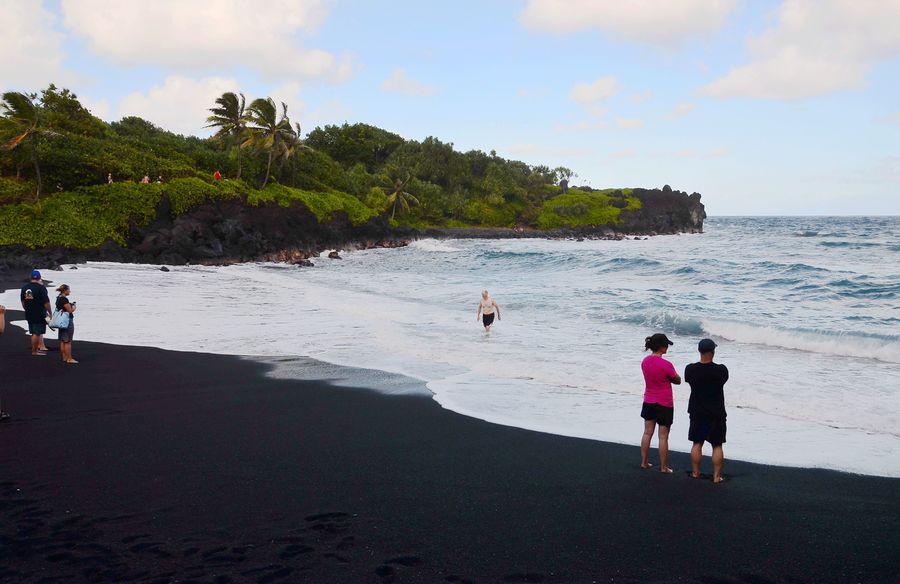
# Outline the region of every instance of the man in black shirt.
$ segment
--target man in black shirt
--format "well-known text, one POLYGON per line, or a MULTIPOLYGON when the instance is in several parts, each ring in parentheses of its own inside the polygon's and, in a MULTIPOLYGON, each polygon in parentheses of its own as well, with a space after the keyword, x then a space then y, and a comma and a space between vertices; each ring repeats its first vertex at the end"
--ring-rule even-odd
POLYGON ((46 288, 42 283, 42 278, 39 270, 32 270, 30 283, 21 288, 20 299, 25 313, 32 339, 31 343, 32 355, 38 356, 46 354, 47 349, 44 343, 43 336, 46 332, 47 317, 51 314, 50 299, 46 288))
POLYGON ((723 445, 726 440, 726 412, 724 402, 724 386, 729 376, 727 368, 723 365, 712 362, 717 345, 710 339, 702 339, 698 345, 701 361, 687 365, 684 378, 691 388, 688 410, 690 418, 690 424, 688 436, 693 443, 691 453, 692 469, 691 476, 699 479, 703 444, 706 440, 712 445, 713 483, 723 482, 721 472, 724 458, 723 445))

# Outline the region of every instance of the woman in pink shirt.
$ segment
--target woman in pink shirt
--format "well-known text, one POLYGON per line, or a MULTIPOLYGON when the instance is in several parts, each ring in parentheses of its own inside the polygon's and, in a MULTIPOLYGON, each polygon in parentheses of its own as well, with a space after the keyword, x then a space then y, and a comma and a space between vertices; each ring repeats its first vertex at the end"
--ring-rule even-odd
POLYGON ((642 360, 641 366, 645 382, 645 391, 641 416, 644 420, 644 431, 641 442, 641 468, 648 468, 652 466, 648 461, 649 446, 657 424, 659 425, 658 441, 660 460, 660 472, 671 473, 672 469, 668 467, 668 441, 669 431, 673 421, 674 405, 672 387, 672 383, 681 384, 681 379, 671 362, 663 358, 672 342, 663 333, 657 333, 645 339, 645 349, 653 352, 642 360))

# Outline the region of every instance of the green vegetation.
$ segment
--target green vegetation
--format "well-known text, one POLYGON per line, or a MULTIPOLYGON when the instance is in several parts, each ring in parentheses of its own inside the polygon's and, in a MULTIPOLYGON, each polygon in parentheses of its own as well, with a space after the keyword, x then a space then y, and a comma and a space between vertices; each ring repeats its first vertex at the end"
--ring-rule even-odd
POLYGON ((640 209, 640 201, 631 195, 631 189, 611 189, 589 192, 574 188, 565 193, 557 196, 543 203, 537 221, 538 227, 542 229, 551 229, 565 227, 573 227, 615 225, 618 221, 622 209, 640 209))
POLYGON ((453 227, 480 226, 549 228, 616 225, 622 210, 639 208, 640 202, 629 189, 597 191, 573 188, 563 195, 559 183, 575 176, 571 169, 529 165, 480 151, 457 152, 452 145, 431 137, 418 142, 366 124, 317 127, 303 140, 299 125, 289 120, 286 103, 278 106, 269 97, 247 101, 243 94, 225 93, 211 105, 207 124, 217 132, 207 139, 174 134, 133 116, 109 124, 91 115, 70 91, 50 86, 39 94, 4 93, 0 114, 0 245, 95 247, 108 239, 125 245, 129 230, 152 222, 162 198, 169 197, 173 218, 208 202, 238 200, 248 204, 304 205, 322 222, 342 212, 357 226, 379 217, 393 225, 453 227), (226 180, 213 180, 218 169, 226 180), (140 184, 145 176, 151 184, 140 184))

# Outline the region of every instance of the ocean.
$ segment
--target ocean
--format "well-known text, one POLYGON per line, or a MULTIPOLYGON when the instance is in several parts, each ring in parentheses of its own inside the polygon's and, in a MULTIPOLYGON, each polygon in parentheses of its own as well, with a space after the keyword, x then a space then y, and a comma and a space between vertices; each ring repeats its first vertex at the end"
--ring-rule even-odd
MULTIPOLYGON (((257 357, 308 356, 331 363, 372 370, 374 387, 379 372, 399 373, 420 380, 442 407, 492 422, 550 433, 638 445, 643 426, 639 416, 643 386, 640 369, 645 336, 664 331, 675 343, 668 355, 679 371, 697 358, 696 341, 709 336, 719 344, 716 361, 727 365, 732 376, 725 389, 729 426, 725 458, 898 477, 900 466, 900 217, 715 217, 707 220, 705 233, 613 241, 499 240, 419 240, 405 248, 342 252, 343 260, 317 259, 314 269, 272 264, 247 264, 224 267, 175 266, 166 274, 154 266, 91 263, 44 276, 70 285, 79 308, 74 356, 78 339, 257 357), (480 290, 487 288, 500 305, 502 318, 487 335, 475 318, 480 290)), ((688 452, 687 386, 675 387, 676 412, 669 447, 688 452)), ((274 376, 303 376, 291 359, 274 359, 274 376)), ((17 290, 0 296, 6 306, 18 306, 17 290)), ((383 391, 408 391, 409 385, 382 386, 383 391)))

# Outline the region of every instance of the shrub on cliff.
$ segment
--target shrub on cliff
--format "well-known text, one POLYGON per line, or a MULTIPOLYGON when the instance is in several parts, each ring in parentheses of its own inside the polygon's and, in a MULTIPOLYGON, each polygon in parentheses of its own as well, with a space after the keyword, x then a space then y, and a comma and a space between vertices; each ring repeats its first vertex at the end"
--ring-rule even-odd
POLYGON ((336 212, 345 212, 352 225, 361 225, 377 215, 377 211, 365 205, 356 198, 346 193, 337 191, 321 192, 315 192, 292 188, 277 184, 271 184, 262 190, 249 190, 247 196, 247 202, 253 205, 258 205, 264 203, 276 203, 284 207, 297 203, 302 203, 313 213, 320 222, 331 220, 336 212))
POLYGON ((620 223, 621 209, 640 209, 641 201, 632 195, 630 189, 611 189, 589 192, 571 187, 567 193, 558 195, 544 202, 537 220, 538 227, 544 229, 568 228, 594 226, 614 226, 620 223))

